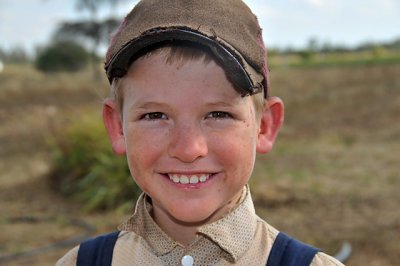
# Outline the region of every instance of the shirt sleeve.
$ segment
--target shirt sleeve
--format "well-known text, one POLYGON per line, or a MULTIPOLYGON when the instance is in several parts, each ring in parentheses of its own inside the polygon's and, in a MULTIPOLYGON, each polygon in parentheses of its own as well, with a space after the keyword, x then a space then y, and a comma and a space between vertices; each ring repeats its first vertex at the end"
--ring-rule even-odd
POLYGON ((310 265, 313 266, 344 266, 344 264, 343 264, 334 258, 322 252, 318 252, 314 258, 310 265))
POLYGON ((76 247, 72 249, 67 253, 60 259, 57 261, 55 265, 58 266, 74 266, 76 265, 78 250, 79 250, 79 246, 76 246, 76 247))

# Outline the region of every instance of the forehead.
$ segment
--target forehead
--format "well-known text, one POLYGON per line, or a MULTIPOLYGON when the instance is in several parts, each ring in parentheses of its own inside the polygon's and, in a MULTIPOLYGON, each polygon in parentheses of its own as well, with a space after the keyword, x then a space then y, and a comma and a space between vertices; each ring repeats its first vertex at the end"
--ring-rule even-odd
POLYGON ((239 100, 243 98, 235 89, 231 82, 227 78, 224 71, 214 59, 205 60, 205 56, 199 56, 184 58, 179 57, 172 61, 170 52, 166 50, 157 50, 139 58, 132 63, 127 74, 124 78, 123 87, 125 88, 124 95, 131 95, 138 99, 143 98, 166 98, 178 97, 183 98, 187 96, 199 99, 205 99, 210 100, 214 99, 230 101, 231 100, 239 100))

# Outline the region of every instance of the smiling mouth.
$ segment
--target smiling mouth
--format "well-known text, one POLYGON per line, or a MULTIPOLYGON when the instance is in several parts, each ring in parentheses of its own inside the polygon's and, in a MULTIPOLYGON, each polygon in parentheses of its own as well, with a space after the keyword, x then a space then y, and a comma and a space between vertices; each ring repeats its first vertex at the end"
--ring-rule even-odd
POLYGON ((172 174, 168 174, 169 179, 175 183, 178 184, 185 184, 183 185, 190 184, 194 184, 203 183, 207 181, 210 178, 211 174, 206 174, 188 175, 172 174))

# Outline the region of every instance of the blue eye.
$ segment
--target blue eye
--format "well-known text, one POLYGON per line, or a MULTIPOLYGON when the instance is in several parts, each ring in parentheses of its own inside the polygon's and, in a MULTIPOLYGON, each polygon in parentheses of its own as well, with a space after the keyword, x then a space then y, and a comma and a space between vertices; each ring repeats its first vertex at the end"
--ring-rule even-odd
POLYGON ((142 116, 141 119, 148 120, 165 120, 169 118, 164 114, 160 112, 153 112, 151 113, 147 113, 142 116))
POLYGON ((220 119, 228 119, 233 118, 231 114, 227 112, 219 111, 212 111, 214 112, 210 112, 207 116, 207 118, 220 119))

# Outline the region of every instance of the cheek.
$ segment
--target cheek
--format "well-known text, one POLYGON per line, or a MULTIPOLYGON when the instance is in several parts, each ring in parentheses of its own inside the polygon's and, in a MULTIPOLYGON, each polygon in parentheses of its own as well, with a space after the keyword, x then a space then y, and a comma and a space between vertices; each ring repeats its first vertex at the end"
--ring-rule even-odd
POLYGON ((132 173, 132 175, 137 176, 141 174, 146 169, 154 165, 157 160, 162 152, 162 139, 160 138, 160 134, 151 133, 142 131, 134 128, 130 128, 132 129, 128 129, 128 133, 125 137, 128 163, 132 173), (157 145, 154 144, 157 143, 157 145))
POLYGON ((145 193, 149 193, 151 189, 153 171, 157 161, 159 157, 157 149, 157 145, 152 145, 147 141, 142 141, 140 138, 138 141, 134 141, 131 143, 127 142, 127 153, 126 153, 128 165, 132 176, 135 182, 145 193))
MULTIPOLYGON (((244 178, 248 178, 252 171, 254 165, 256 153, 256 139, 252 130, 248 130, 251 128, 250 126, 245 128, 241 127, 242 130, 237 130, 225 135, 220 138, 214 139, 212 143, 210 143, 213 147, 209 149, 212 149, 227 169, 229 169, 229 176, 225 177, 227 178, 231 175, 238 175, 244 178)), ((231 180, 226 180, 227 182, 231 182, 231 180)))

